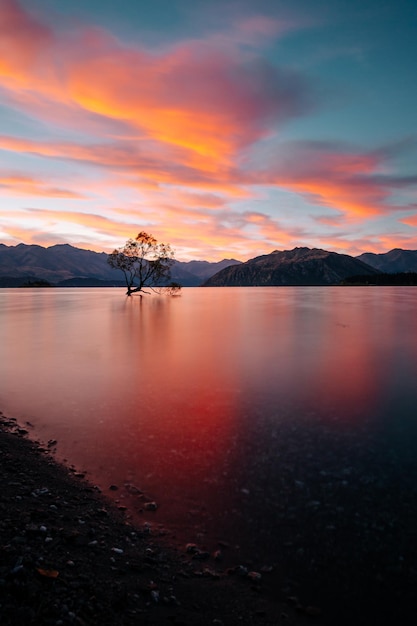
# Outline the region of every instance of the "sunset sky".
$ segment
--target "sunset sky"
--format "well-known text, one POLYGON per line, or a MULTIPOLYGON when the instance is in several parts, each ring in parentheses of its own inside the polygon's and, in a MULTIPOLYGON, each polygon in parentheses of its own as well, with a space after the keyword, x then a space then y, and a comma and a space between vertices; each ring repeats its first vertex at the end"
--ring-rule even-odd
POLYGON ((179 260, 236 258, 243 261, 263 253, 301 246, 318 247, 354 255, 366 251, 385 252, 395 247, 417 249, 417 4, 410 0, 93 0, 0 0, 0 243, 33 243, 47 246, 62 243, 108 252, 143 229, 173 247, 179 260))

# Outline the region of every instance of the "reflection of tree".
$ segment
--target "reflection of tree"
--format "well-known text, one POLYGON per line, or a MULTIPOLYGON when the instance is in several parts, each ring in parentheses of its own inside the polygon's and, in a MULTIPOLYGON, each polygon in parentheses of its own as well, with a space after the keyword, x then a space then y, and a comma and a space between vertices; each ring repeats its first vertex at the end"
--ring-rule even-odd
POLYGON ((174 253, 169 244, 160 243, 151 235, 141 230, 135 239, 129 239, 123 247, 114 250, 108 257, 108 262, 111 267, 123 272, 126 283, 128 296, 136 292, 145 292, 145 288, 148 287, 155 291, 171 294, 178 292, 181 287, 176 283, 167 284, 171 277, 171 267, 174 261, 174 253))

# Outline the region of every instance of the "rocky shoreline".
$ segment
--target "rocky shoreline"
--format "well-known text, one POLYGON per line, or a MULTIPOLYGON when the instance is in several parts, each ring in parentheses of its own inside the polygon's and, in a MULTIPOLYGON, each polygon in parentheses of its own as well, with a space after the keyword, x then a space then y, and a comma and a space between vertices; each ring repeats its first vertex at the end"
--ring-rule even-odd
POLYGON ((299 607, 271 599, 263 590, 262 574, 239 567, 223 571, 213 555, 202 554, 194 545, 187 546, 182 555, 163 543, 148 525, 138 528, 130 524, 123 512, 81 476, 58 464, 46 448, 28 439, 26 429, 18 425, 15 420, 0 416, 0 468, 2 479, 0 494, 0 621, 2 625, 119 625, 141 624, 212 625, 245 624, 249 625, 296 624, 309 623, 319 611, 313 607, 299 607))
POLYGON ((280 521, 274 532, 281 549, 273 553, 281 558, 272 567, 259 570, 249 562, 227 564, 220 559, 227 546, 208 552, 205 546, 191 544, 174 548, 156 525, 133 523, 125 510, 73 469, 56 463, 49 448, 28 439, 28 427, 0 414, 0 469, 3 483, 0 492, 0 622, 2 626, 133 625, 165 625, 269 626, 283 624, 329 626, 354 626, 387 623, 414 624, 417 581, 416 483, 417 471, 411 447, 407 458, 395 456, 392 451, 379 449, 373 438, 341 438, 339 444, 333 433, 331 450, 323 434, 295 429, 293 439, 287 434, 280 458, 281 485, 277 484, 283 515, 268 509, 268 493, 263 493, 265 520, 280 521), (299 457, 298 472, 294 479, 294 459, 299 457), (320 459, 320 472, 316 466, 317 455, 320 459), (309 454, 312 445, 316 456, 309 454))

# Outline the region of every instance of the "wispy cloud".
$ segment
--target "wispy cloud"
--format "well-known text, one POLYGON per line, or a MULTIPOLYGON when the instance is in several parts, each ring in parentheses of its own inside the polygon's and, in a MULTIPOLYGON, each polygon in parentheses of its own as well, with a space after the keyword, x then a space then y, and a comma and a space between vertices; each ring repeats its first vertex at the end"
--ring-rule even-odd
MULTIPOLYGON (((399 175, 392 163, 410 148, 411 138, 370 150, 333 141, 283 141, 280 131, 298 119, 312 114, 321 106, 313 80, 261 55, 263 46, 301 27, 302 21, 281 20, 254 13, 230 16, 228 32, 221 28, 204 36, 189 38, 152 50, 139 42, 127 44, 101 28, 75 22, 52 27, 14 0, 0 0, 0 93, 7 106, 23 113, 49 130, 48 138, 39 130, 31 136, 7 130, 0 138, 0 165, 13 157, 13 168, 4 165, 0 171, 0 187, 5 195, 15 198, 62 199, 72 204, 53 208, 47 203, 30 212, 38 220, 44 219, 58 231, 78 238, 77 224, 100 245, 110 245, 118 237, 130 236, 135 223, 157 228, 159 238, 174 241, 185 250, 202 248, 215 257, 230 249, 244 258, 256 251, 313 241, 321 227, 321 240, 353 250, 352 240, 345 236, 345 227, 387 216, 398 216, 398 236, 416 225, 414 216, 404 217, 404 211, 410 211, 417 182, 416 175, 399 175), (266 196, 280 188, 304 200, 304 222, 301 228, 296 206, 290 219, 283 220, 279 205, 270 204, 268 209, 260 202, 260 210, 248 206, 262 188, 266 196), (50 163, 51 177, 42 175, 50 163), (32 169, 34 161, 43 163, 38 169, 32 169), (59 176, 60 165, 65 166, 65 175, 59 176)), ((10 218, 3 232, 12 233, 10 218)), ((374 246, 384 245, 381 238, 374 246)))
POLYGON ((409 191, 416 186, 417 180, 416 176, 400 177, 389 171, 389 161, 382 151, 362 151, 340 143, 336 144, 329 142, 288 142, 281 145, 281 149, 275 158, 271 158, 268 167, 264 173, 265 183, 278 185, 306 195, 311 203, 332 208, 337 211, 339 220, 341 213, 349 218, 358 219, 370 217, 380 214, 398 211, 399 207, 391 202, 393 191, 399 188, 409 191))
POLYGON ((83 194, 68 189, 57 187, 51 187, 50 184, 43 180, 17 174, 5 174, 0 172, 0 189, 3 194, 17 196, 38 196, 54 198, 83 199, 83 194))
MULTIPOLYGON (((127 47, 103 30, 90 27, 71 33, 55 33, 26 13, 14 0, 1 0, 1 54, 0 76, 3 87, 12 93, 25 91, 25 96, 36 96, 54 107, 73 105, 87 112, 128 123, 144 139, 150 139, 164 145, 182 148, 187 162, 209 170, 229 160, 239 148, 251 144, 270 132, 272 121, 275 126, 310 109, 310 90, 303 77, 284 69, 280 69, 253 55, 241 55, 236 48, 217 48, 208 41, 190 41, 181 43, 158 55, 140 47, 127 47)), ((258 30, 267 24, 258 19, 258 30)))

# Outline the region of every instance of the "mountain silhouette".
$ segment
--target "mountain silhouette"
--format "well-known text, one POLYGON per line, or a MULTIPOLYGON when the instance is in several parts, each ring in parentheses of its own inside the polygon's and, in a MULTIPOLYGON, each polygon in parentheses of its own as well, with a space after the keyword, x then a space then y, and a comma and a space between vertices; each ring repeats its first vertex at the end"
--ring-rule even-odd
MULTIPOLYGON (((24 284, 45 281, 58 286, 125 286, 123 272, 111 268, 107 262, 108 254, 82 249, 66 244, 53 245, 47 248, 37 245, 19 244, 15 246, 0 245, 0 287, 14 287, 24 284)), ((219 262, 195 261, 183 262, 175 261, 171 272, 172 280, 177 282, 184 286, 199 286, 212 275, 227 266, 241 262, 233 259, 225 259, 219 262)))
POLYGON ((417 272, 417 251, 400 249, 398 248, 385 253, 378 254, 372 253, 363 253, 356 258, 385 273, 417 272))
POLYGON ((257 257, 239 265, 225 268, 207 280, 203 286, 274 286, 297 285, 337 285, 344 279, 353 275, 374 275, 379 274, 378 270, 351 256, 319 249, 312 249, 305 247, 299 247, 289 251, 275 251, 269 254, 257 257))

